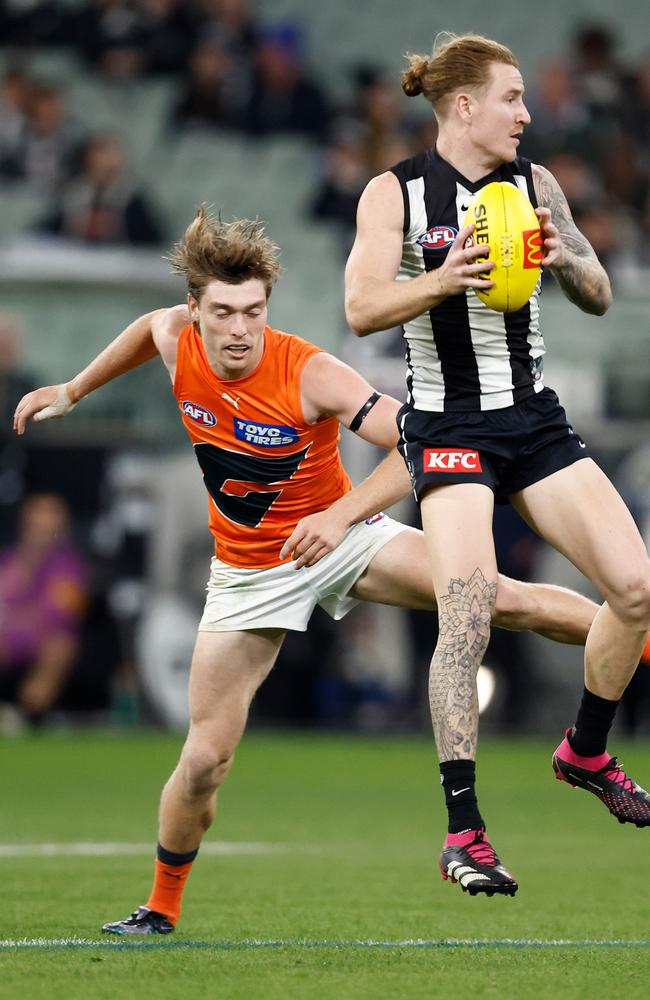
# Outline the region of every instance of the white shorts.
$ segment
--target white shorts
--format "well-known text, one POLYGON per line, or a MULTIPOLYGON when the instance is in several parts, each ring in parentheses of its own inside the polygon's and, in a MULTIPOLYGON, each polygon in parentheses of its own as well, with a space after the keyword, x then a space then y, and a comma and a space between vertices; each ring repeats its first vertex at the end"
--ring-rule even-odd
POLYGON ((359 601, 347 595, 377 552, 407 527, 385 515, 351 526, 339 546, 314 565, 296 570, 293 560, 265 570, 236 568, 213 557, 203 616, 198 627, 199 631, 237 631, 261 628, 276 628, 305 631, 314 608, 318 604, 335 620, 341 620, 359 601))

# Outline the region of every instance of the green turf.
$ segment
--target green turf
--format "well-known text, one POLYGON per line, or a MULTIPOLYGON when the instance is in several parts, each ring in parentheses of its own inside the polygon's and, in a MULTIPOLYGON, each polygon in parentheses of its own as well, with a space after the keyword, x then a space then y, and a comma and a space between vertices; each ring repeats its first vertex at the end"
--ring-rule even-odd
MULTIPOLYGON (((572 997, 646 997, 650 964, 647 915, 648 831, 619 826, 595 798, 554 782, 549 764, 552 743, 482 742, 478 785, 492 840, 521 884, 516 899, 471 897, 441 880, 434 866, 445 828, 433 746, 423 739, 363 739, 258 733, 247 735, 224 791, 211 840, 275 845, 272 853, 199 857, 187 888, 183 919, 173 937, 134 942, 100 937, 99 924, 125 915, 148 896, 152 863, 146 855, 87 857, 2 856, 2 846, 76 842, 154 843, 156 806, 160 788, 176 759, 179 740, 162 735, 49 735, 0 743, 0 860, 3 888, 0 939, 77 939, 66 946, 0 947, 0 997, 40 998, 211 997, 274 1000, 293 998, 357 998, 572 997)), ((639 780, 650 773, 649 746, 616 747, 639 780)))

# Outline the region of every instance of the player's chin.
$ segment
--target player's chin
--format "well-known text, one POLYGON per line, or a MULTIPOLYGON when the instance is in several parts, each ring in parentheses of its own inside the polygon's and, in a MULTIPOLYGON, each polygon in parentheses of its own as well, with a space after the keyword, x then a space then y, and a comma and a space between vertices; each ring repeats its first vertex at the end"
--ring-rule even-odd
POLYGON ((511 162, 515 160, 518 154, 520 143, 520 139, 517 137, 510 137, 509 141, 504 148, 503 155, 504 162, 511 162))

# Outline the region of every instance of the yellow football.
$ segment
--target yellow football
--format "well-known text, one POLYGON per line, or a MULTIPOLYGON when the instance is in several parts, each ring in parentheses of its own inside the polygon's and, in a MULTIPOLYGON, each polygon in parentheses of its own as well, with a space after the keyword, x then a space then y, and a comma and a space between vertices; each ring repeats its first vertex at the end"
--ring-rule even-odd
POLYGON ((490 244, 490 253, 477 261, 490 260, 496 265, 492 269, 478 276, 494 281, 494 287, 487 289, 475 289, 476 294, 488 307, 501 312, 513 312, 522 308, 528 301, 538 281, 541 269, 542 247, 539 220, 529 199, 514 184, 507 182, 492 182, 480 190, 471 201, 463 222, 464 226, 475 224, 475 230, 469 241, 478 244, 490 244))

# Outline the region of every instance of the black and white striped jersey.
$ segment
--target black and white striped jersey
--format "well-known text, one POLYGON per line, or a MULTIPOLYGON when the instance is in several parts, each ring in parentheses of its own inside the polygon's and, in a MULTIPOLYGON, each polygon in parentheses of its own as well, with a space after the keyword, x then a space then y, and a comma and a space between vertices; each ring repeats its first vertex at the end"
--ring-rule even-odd
MULTIPOLYGON (((404 325, 406 345, 408 401, 415 409, 434 411, 490 410, 510 406, 543 388, 542 368, 545 349, 539 326, 539 282, 527 305, 515 313, 499 313, 487 307, 471 289, 465 293, 448 297, 441 304, 404 325)), ((390 168, 401 184, 404 201, 404 239, 402 257, 397 280, 408 280, 441 266, 462 224, 469 202, 476 192, 492 181, 506 181, 516 184, 536 207, 530 162, 522 157, 500 167, 477 182, 470 182, 431 148, 390 168)))

